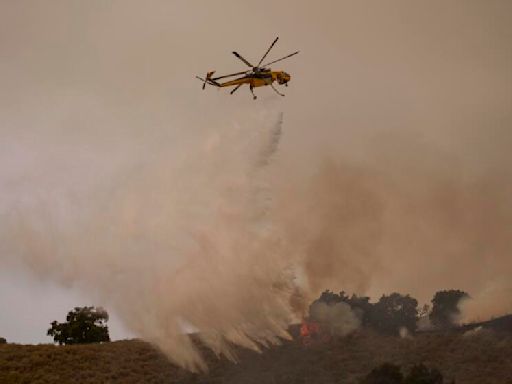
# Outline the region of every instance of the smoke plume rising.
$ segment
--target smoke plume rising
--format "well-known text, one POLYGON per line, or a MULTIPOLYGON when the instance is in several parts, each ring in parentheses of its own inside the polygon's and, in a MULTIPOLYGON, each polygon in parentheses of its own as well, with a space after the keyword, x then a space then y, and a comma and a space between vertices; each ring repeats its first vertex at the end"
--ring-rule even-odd
POLYGON ((327 334, 333 336, 344 336, 352 332, 360 326, 360 321, 354 312, 353 312, 348 304, 342 302, 333 304, 329 304, 317 301, 311 304, 310 311, 310 317, 320 324, 321 330, 327 334))

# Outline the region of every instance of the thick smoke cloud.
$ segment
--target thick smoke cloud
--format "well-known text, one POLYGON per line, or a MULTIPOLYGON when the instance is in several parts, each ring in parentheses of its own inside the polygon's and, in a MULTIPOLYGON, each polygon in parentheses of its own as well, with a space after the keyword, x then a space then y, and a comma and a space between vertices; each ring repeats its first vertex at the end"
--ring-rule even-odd
POLYGON ((191 328, 200 331, 201 340, 217 353, 235 359, 228 342, 258 350, 263 346, 290 337, 286 331, 288 325, 293 319, 289 301, 294 289, 291 259, 287 259, 279 233, 272 219, 271 187, 266 180, 266 168, 270 165, 281 135, 282 116, 274 116, 274 122, 218 130, 187 149, 186 157, 164 153, 153 153, 152 159, 145 164, 123 168, 114 180, 99 186, 85 196, 70 201, 64 196, 57 196, 60 204, 68 205, 62 217, 48 194, 39 195, 36 210, 21 201, 12 202, 2 228, 3 259, 11 257, 23 260, 40 275, 82 285, 84 289, 96 291, 98 297, 109 301, 131 329, 144 338, 153 341, 177 363, 191 369, 207 368, 184 331, 191 328))
POLYGON ((156 2, 142 10, 138 2, 26 4, 22 2, 2 3, 0 15, 0 159, 1 269, 20 263, 42 278, 83 289, 117 312, 134 332, 156 343, 177 363, 196 369, 205 366, 182 329, 198 329, 211 349, 234 359, 229 341, 255 349, 288 337, 285 326, 302 315, 307 303, 326 288, 376 296, 391 291, 409 293, 425 303, 439 289, 462 288, 475 298, 462 306, 465 320, 511 312, 511 296, 512 147, 512 75, 510 1, 449 3, 435 1, 422 4, 398 1, 394 4, 327 1, 321 8, 290 1, 261 3, 257 8, 226 0, 217 8, 194 2, 156 2), (240 71, 231 49, 242 50, 250 58, 266 48, 261 30, 279 30, 282 39, 273 55, 300 48, 302 53, 282 66, 293 76, 285 98, 257 89, 260 99, 255 103, 242 91, 232 97, 212 89, 202 94, 193 77, 210 69, 240 71), (225 17, 225 9, 254 18, 236 17, 227 24, 210 22, 225 17), (281 125, 279 111, 286 117, 281 125))

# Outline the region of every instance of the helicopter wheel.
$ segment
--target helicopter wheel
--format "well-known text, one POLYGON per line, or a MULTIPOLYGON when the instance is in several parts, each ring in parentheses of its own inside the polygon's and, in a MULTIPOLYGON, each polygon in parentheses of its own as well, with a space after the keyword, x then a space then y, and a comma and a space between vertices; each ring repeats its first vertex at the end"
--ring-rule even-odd
POLYGON ((251 92, 253 96, 253 100, 256 100, 257 98, 258 97, 254 94, 253 87, 251 84, 250 88, 250 92, 251 92))

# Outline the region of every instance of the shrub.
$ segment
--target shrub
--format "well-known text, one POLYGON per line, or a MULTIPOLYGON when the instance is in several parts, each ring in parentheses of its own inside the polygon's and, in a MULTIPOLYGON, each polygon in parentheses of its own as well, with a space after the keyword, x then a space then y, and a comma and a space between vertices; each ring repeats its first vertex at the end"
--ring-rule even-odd
POLYGON ((434 368, 430 369, 423 364, 419 364, 412 367, 409 373, 404 380, 404 384, 443 384, 443 376, 438 370, 434 368))
POLYGON ((394 364, 385 363, 380 366, 372 370, 361 382, 361 384, 403 384, 403 375, 399 366, 394 364))
POLYGON ((443 375, 435 368, 430 369, 423 364, 419 364, 412 367, 408 375, 404 377, 399 366, 394 364, 386 363, 372 370, 361 382, 361 384, 443 384, 443 375))

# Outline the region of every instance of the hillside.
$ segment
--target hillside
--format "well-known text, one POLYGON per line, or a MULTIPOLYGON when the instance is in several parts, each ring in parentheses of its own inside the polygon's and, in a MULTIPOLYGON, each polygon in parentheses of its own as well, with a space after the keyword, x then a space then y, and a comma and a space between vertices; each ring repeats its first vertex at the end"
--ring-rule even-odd
POLYGON ((164 356, 147 343, 134 340, 92 345, 68 346, 40 345, 34 346, 9 344, 0 346, 0 384, 25 383, 210 383, 284 384, 304 383, 355 383, 377 365, 386 361, 397 363, 405 367, 421 362, 437 367, 447 379, 455 378, 457 383, 472 384, 498 383, 503 384, 512 383, 512 334, 483 330, 469 336, 458 333, 426 333, 407 339, 378 335, 368 331, 361 331, 341 339, 305 347, 297 340, 266 350, 261 354, 243 350, 239 350, 240 362, 236 364, 208 355, 210 372, 203 374, 195 374, 184 371, 169 363, 164 356))

